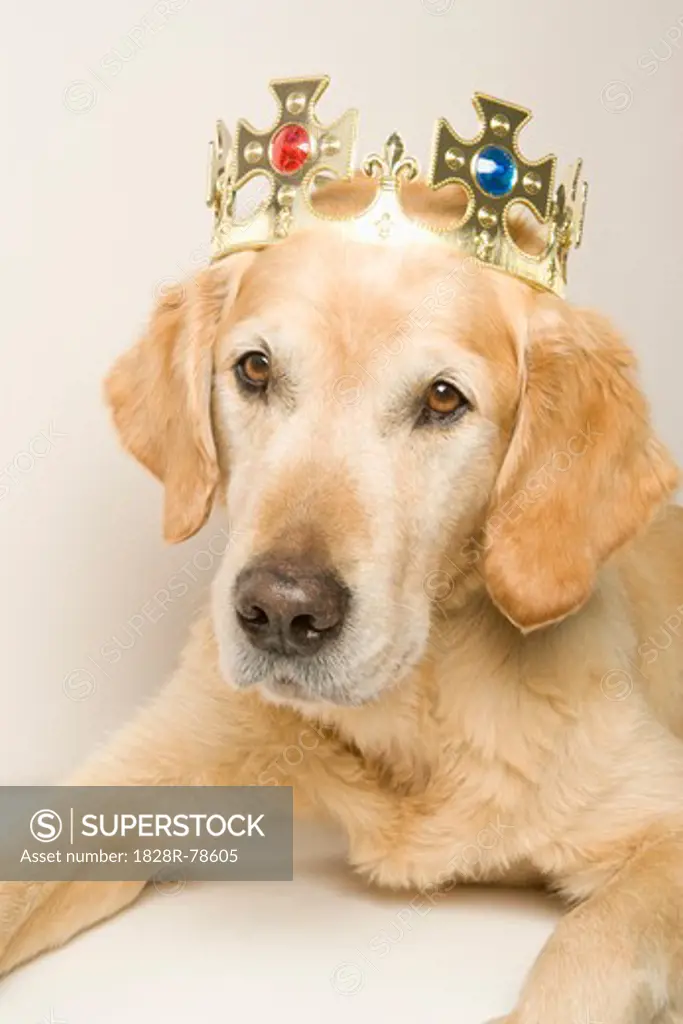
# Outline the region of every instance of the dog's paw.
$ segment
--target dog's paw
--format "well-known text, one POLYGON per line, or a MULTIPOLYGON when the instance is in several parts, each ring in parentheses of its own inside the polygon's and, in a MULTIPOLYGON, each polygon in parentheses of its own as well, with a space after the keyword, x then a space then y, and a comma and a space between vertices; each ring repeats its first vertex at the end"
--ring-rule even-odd
POLYGON ((351 859, 351 865, 355 870, 374 885, 384 888, 396 890, 420 889, 427 887, 427 883, 419 881, 419 873, 412 863, 406 863, 389 858, 368 857, 360 860, 351 859))
POLYGON ((409 889, 423 891, 433 890, 444 886, 451 880, 452 874, 442 862, 434 863, 433 852, 411 844, 405 846, 385 839, 378 835, 371 835, 351 847, 349 858, 352 867, 375 885, 396 890, 404 890, 409 889))

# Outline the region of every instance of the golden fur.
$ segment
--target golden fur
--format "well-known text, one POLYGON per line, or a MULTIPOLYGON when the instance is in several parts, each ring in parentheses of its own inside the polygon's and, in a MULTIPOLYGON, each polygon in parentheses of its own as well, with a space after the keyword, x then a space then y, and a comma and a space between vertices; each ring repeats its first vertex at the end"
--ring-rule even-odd
MULTIPOLYGON (((349 246, 322 228, 261 253, 230 257, 163 299, 139 345, 117 362, 106 387, 122 443, 165 484, 165 536, 180 541, 202 527, 215 497, 225 501, 237 531, 215 583, 212 612, 197 622, 177 672, 155 700, 72 780, 85 784, 284 784, 293 786, 298 811, 331 817, 347 830, 350 864, 380 885, 418 887, 426 892, 462 880, 544 883, 560 891, 573 905, 529 974, 510 1024, 634 1024, 680 1020, 683 996, 683 511, 667 503, 678 482, 675 467, 652 433, 646 404, 633 376, 633 357, 605 320, 436 248, 408 253, 349 246), (238 687, 230 593, 237 572, 249 559, 272 550, 289 555, 305 552, 349 578, 363 612, 328 700, 287 699, 272 682, 238 687), (401 418, 401 395, 421 373, 434 376, 444 363, 453 367, 475 398, 475 409, 448 433, 412 434, 401 418), (282 373, 303 382, 265 412, 239 400, 231 373, 236 354, 263 333, 279 341, 282 373)), ((0 885, 0 969, 6 971, 129 904, 142 884, 11 884, 0 885)))

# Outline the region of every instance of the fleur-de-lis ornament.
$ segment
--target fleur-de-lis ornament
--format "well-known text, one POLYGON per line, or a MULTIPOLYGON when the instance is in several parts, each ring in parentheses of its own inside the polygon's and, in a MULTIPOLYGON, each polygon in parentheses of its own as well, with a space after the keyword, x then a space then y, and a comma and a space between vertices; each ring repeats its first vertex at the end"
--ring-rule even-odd
POLYGON ((392 132, 384 143, 382 156, 376 153, 368 155, 363 164, 363 172, 369 177, 379 177, 381 183, 387 185, 391 184, 395 185, 402 177, 410 181, 419 175, 419 165, 416 159, 410 156, 405 156, 406 149, 401 135, 397 132, 392 132))

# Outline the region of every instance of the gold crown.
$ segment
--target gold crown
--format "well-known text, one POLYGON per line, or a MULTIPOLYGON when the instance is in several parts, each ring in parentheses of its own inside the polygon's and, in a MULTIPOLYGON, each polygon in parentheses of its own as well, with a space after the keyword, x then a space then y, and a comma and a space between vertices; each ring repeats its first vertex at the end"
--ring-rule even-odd
POLYGON ((429 241, 446 244, 481 262, 561 295, 566 285, 568 251, 581 243, 587 191, 578 160, 555 191, 556 156, 551 156, 529 162, 519 150, 518 135, 532 115, 528 110, 477 92, 472 100, 483 125, 476 138, 468 141, 457 134, 446 120, 437 121, 428 185, 433 191, 453 183, 466 190, 467 207, 458 225, 438 228, 408 214, 401 202, 401 186, 419 175, 418 161, 406 154, 402 137, 394 132, 386 141, 382 155, 372 154, 356 169, 355 154, 358 113, 351 109, 331 125, 323 126, 316 114, 316 104, 330 82, 323 77, 274 80, 269 86, 280 108, 274 125, 261 133, 240 119, 233 141, 223 122, 217 122, 216 141, 211 143, 207 203, 215 212, 211 258, 216 260, 241 249, 259 249, 287 238, 294 231, 322 221, 334 224, 346 237, 377 244, 429 241), (350 180, 356 170, 378 182, 372 203, 357 216, 335 218, 317 211, 312 200, 317 185, 331 178, 350 180), (511 206, 524 204, 546 230, 542 250, 533 254, 522 250, 512 238, 508 217, 511 206), (255 209, 239 213, 240 190, 257 175, 262 177, 268 189, 255 209))

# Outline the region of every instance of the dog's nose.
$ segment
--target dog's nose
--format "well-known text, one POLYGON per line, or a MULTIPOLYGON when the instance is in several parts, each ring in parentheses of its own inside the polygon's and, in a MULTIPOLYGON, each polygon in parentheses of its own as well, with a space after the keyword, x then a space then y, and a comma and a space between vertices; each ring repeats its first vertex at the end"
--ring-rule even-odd
POLYGON ((348 590, 333 574, 302 563, 278 561, 261 563, 243 570, 238 577, 235 588, 235 606, 239 624, 253 645, 260 649, 286 655, 311 656, 338 635, 344 622, 349 598, 348 590))

